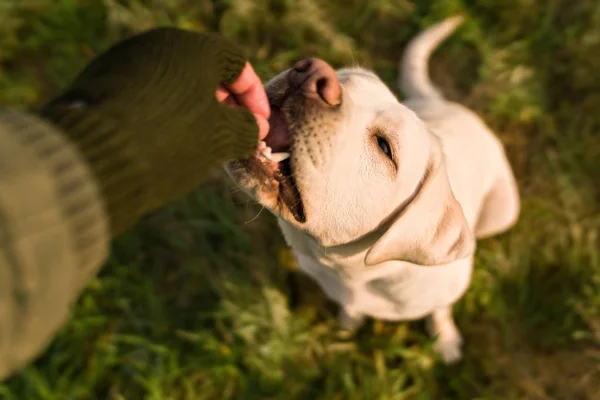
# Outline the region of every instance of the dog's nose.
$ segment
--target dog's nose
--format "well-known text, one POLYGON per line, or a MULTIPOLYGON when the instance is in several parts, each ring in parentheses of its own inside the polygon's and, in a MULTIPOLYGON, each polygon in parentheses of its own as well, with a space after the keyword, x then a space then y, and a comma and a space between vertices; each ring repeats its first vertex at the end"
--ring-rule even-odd
POLYGON ((316 59, 312 58, 299 61, 289 73, 288 78, 289 86, 299 89, 305 97, 323 101, 330 106, 336 106, 342 103, 342 92, 341 85, 333 68, 323 60, 316 59))

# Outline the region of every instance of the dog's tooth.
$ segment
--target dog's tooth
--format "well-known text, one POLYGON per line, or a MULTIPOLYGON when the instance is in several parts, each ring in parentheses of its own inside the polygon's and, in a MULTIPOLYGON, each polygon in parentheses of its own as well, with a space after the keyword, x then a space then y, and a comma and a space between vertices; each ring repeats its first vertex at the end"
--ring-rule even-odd
POLYGON ((289 158, 290 157, 290 153, 284 152, 278 152, 280 153, 275 153, 271 154, 270 159, 275 162, 280 162, 285 160, 289 158))
POLYGON ((268 158, 271 158, 272 153, 272 149, 270 147, 266 146, 267 147, 263 150, 263 154, 268 158))

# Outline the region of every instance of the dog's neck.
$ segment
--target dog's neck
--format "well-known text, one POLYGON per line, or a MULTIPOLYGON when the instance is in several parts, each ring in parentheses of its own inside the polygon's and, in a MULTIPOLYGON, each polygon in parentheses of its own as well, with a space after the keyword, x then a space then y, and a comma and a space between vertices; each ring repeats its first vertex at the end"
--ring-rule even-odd
POLYGON ((289 246, 291 246, 295 254, 315 261, 322 265, 333 269, 346 271, 351 270, 362 270, 365 266, 365 257, 370 247, 368 243, 374 244, 377 237, 374 231, 372 235, 366 235, 359 241, 354 241, 350 243, 331 247, 323 246, 311 235, 295 228, 285 220, 278 218, 279 225, 285 239, 289 246))
POLYGON ((365 259, 366 255, 369 250, 390 227, 398 217, 415 198, 419 193, 427 177, 427 172, 426 172, 411 195, 406 199, 385 219, 373 230, 349 242, 331 246, 323 245, 313 236, 297 229, 283 219, 278 218, 280 227, 286 240, 296 253, 305 255, 314 259, 323 265, 334 268, 366 268, 365 259))

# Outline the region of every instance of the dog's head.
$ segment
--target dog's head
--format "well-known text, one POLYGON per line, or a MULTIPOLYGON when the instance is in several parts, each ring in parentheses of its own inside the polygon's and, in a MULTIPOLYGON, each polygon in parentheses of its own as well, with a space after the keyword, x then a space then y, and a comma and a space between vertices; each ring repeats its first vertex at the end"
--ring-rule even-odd
POLYGON ((272 109, 271 130, 255 157, 230 163, 227 169, 237 183, 256 200, 296 229, 312 237, 323 247, 343 245, 376 235, 366 254, 365 263, 371 265, 394 259, 425 265, 440 265, 471 255, 474 249, 474 240, 461 209, 451 190, 439 141, 416 115, 400 103, 386 86, 375 74, 361 68, 347 68, 335 71, 323 61, 313 59, 300 62, 292 69, 282 72, 265 85, 272 109))

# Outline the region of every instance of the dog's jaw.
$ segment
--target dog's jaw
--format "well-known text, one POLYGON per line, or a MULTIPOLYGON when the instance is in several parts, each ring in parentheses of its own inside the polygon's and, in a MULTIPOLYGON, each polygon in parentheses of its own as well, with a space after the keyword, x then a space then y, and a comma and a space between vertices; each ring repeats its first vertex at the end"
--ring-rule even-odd
POLYGON ((259 144, 257 152, 249 158, 233 161, 226 165, 226 169, 229 174, 241 187, 248 194, 277 216, 292 220, 299 224, 303 224, 306 220, 306 214, 300 191, 296 184, 295 176, 295 167, 296 158, 293 153, 294 136, 290 126, 291 117, 285 101, 290 97, 290 92, 285 85, 284 72, 269 82, 265 86, 272 112, 270 120, 271 129, 265 140, 259 144))

